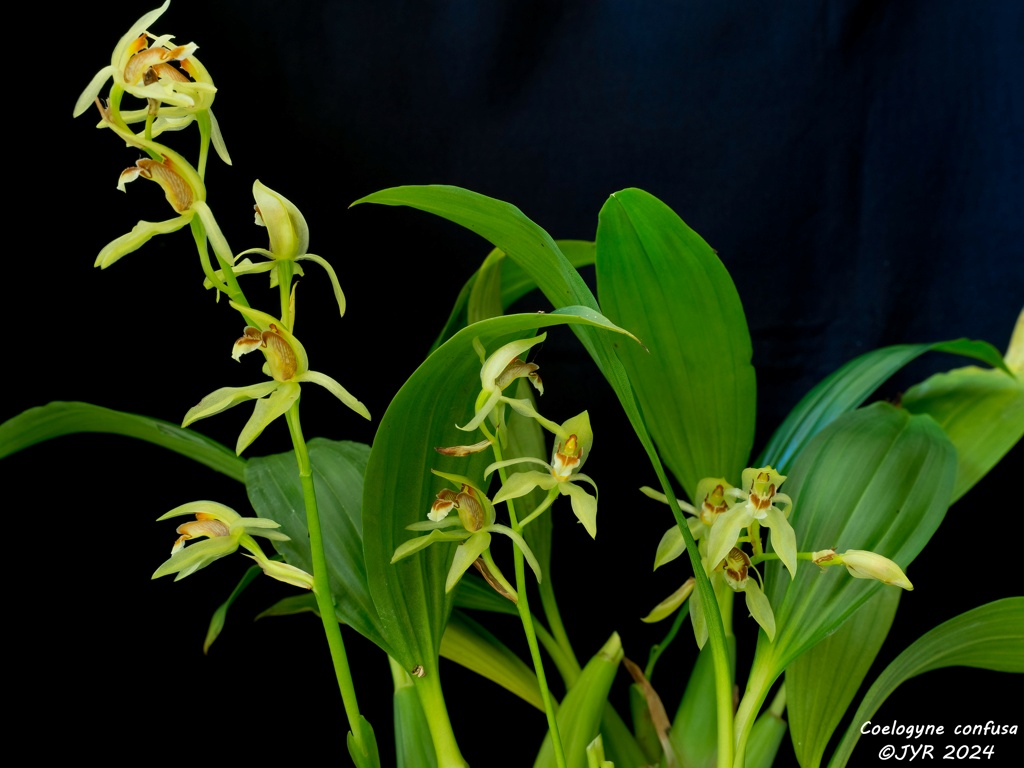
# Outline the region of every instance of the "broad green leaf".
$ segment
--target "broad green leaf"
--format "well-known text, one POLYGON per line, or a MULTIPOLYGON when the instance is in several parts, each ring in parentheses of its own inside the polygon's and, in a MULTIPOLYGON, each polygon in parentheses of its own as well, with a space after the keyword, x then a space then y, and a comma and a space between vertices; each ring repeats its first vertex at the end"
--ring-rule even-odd
POLYGON ((436 768, 437 763, 431 735, 424 711, 415 690, 413 678, 394 659, 389 657, 389 661, 394 684, 393 707, 396 755, 398 768, 436 768))
POLYGON ((27 410, 0 425, 0 459, 34 444, 65 435, 86 432, 118 434, 147 441, 188 457, 242 483, 246 461, 224 446, 191 430, 153 418, 121 412, 82 402, 57 402, 27 410))
POLYGON ((957 479, 952 499, 957 500, 980 480, 1024 435, 1024 379, 1005 374, 1002 370, 967 367, 935 375, 908 390, 903 396, 901 405, 912 413, 929 415, 939 423, 957 449, 958 461, 957 479))
POLYGON ((391 559, 397 547, 417 535, 405 526, 424 520, 438 491, 450 485, 430 470, 468 476, 483 488, 483 469, 494 458, 486 452, 461 457, 439 455, 434 447, 458 445, 476 441, 479 436, 455 428, 470 422, 480 387, 480 361, 473 346, 474 338, 489 352, 531 330, 565 324, 577 324, 614 331, 619 330, 596 312, 584 307, 570 307, 549 314, 511 315, 483 321, 460 331, 425 360, 398 392, 382 419, 367 466, 363 505, 364 552, 370 592, 391 654, 409 670, 421 664, 429 672, 436 663, 438 644, 452 603, 444 588, 456 544, 435 544, 413 556, 392 564, 391 559))
POLYGON ((441 642, 441 655, 496 683, 543 712, 544 707, 536 676, 532 670, 487 629, 464 613, 453 611, 441 642))
POLYGON ((756 386, 750 337, 740 299, 727 270, 707 243, 662 202, 641 190, 627 189, 612 196, 601 210, 597 235, 597 275, 599 296, 604 312, 640 337, 649 350, 629 345, 620 348, 620 357, 633 384, 659 452, 692 499, 699 480, 705 477, 738 478, 749 459, 754 434, 756 386))
MULTIPOLYGON (((530 276, 554 307, 581 305, 598 311, 597 301, 582 278, 549 235, 514 206, 461 188, 446 186, 408 186, 388 189, 374 193, 352 204, 367 202, 389 205, 406 205, 444 217, 479 234, 505 253, 530 276)), ((710 582, 701 565, 698 551, 681 512, 675 505, 675 495, 649 433, 625 370, 616 353, 616 348, 622 345, 621 339, 585 326, 574 326, 574 331, 616 394, 648 457, 683 533, 691 563, 697 578, 697 590, 708 605, 716 605, 710 582)), ((710 642, 716 658, 716 666, 724 677, 729 663, 721 616, 715 611, 709 613, 710 642)), ((731 750, 731 692, 724 684, 717 694, 716 708, 723 727, 719 737, 723 749, 731 750)))
MULTIPOLYGON (((484 264, 493 259, 500 265, 500 301, 501 311, 491 316, 503 313, 516 301, 538 287, 535 281, 512 259, 504 258, 504 253, 499 249, 494 249, 488 256, 484 264)), ((431 350, 435 349, 459 330, 470 323, 468 308, 480 271, 472 275, 460 291, 446 324, 431 350)), ((594 264, 595 258, 595 244, 589 241, 567 240, 559 240, 555 243, 572 265, 577 268, 594 264)))
POLYGON ((966 666, 1003 672, 1024 673, 1024 597, 1009 597, 974 608, 947 621, 922 636, 890 663, 867 692, 829 764, 830 768, 845 768, 860 735, 860 725, 871 718, 888 697, 902 682, 928 671, 951 666, 966 666))
POLYGON ((217 608, 212 616, 204 642, 203 649, 204 654, 208 654, 210 648, 216 640, 223 629, 228 611, 233 603, 262 572, 259 566, 251 566, 247 570, 226 601, 217 608))
MULTIPOLYGON (((880 403, 839 417, 807 446, 799 456, 784 488, 795 501, 790 518, 801 551, 832 548, 841 553, 849 549, 867 550, 889 558, 905 570, 936 530, 945 514, 955 478, 956 457, 954 449, 939 426, 927 416, 915 416, 884 403, 880 403)), ((843 567, 829 567, 824 573, 804 561, 792 581, 778 561, 770 561, 765 570, 765 591, 775 611, 777 633, 772 643, 762 631, 759 635, 748 688, 736 720, 747 726, 770 687, 787 666, 837 628, 880 589, 895 589, 875 580, 852 578, 843 567)))
POLYGON ((891 588, 880 590, 835 632, 795 660, 786 670, 785 677, 791 736, 797 758, 802 767, 819 766, 829 741, 873 663, 889 631, 896 613, 902 590, 891 588), (841 675, 834 674, 836 670, 843 670, 841 675))
MULTIPOLYGON (((585 666, 579 678, 563 699, 556 716, 556 720, 568 768, 587 768, 586 748, 598 734, 608 694, 623 655, 619 634, 614 634, 585 666)), ((547 768, 556 764, 550 732, 546 736, 533 768, 547 768)))
POLYGON ((985 342, 961 339, 953 341, 924 344, 890 346, 869 352, 850 361, 824 379, 802 398, 771 437, 757 463, 758 467, 769 463, 785 475, 794 460, 812 438, 840 415, 859 406, 885 381, 907 364, 928 351, 939 351, 977 359, 1002 370, 1004 374, 1008 372, 1001 356, 995 348, 985 342))
MULTIPOLYGON (((352 442, 337 442, 316 438, 308 442, 326 556, 330 571, 331 588, 339 618, 387 652, 388 646, 367 585, 367 571, 363 561, 361 506, 364 474, 370 450, 368 446, 352 442)), ((250 460, 246 470, 246 484, 249 498, 258 516, 275 519, 291 540, 286 542, 275 542, 275 547, 290 564, 311 572, 312 567, 302 490, 294 454, 290 452, 250 460)))

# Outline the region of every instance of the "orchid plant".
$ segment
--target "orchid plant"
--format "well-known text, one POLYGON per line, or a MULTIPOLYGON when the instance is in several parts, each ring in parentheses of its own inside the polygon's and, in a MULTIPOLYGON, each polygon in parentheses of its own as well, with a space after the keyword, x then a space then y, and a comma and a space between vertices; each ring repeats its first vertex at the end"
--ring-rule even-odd
MULTIPOLYGON (((411 186, 382 190, 355 202, 419 208, 481 233, 495 249, 466 283, 434 348, 390 402, 372 445, 305 439, 300 420, 301 386, 317 383, 365 420, 373 417, 359 399, 328 374, 316 372, 296 334, 296 281, 306 260, 324 268, 342 317, 347 305, 337 274, 326 259, 310 253, 307 221, 287 196, 254 181, 256 221, 270 245, 233 251, 207 202, 206 169, 210 146, 225 163, 231 161, 212 107, 218 92, 194 45, 155 31, 167 3, 132 24, 77 101, 74 115, 94 114, 99 128, 146 155, 119 176, 118 187, 140 178, 160 184, 175 217, 140 224, 99 251, 97 268, 146 268, 121 261, 152 239, 190 227, 211 302, 224 294, 228 338, 243 327, 230 352, 235 359, 259 350, 266 381, 217 389, 184 414, 181 426, 167 424, 144 437, 217 468, 225 449, 191 431, 191 424, 252 400, 254 409, 234 445, 253 509, 242 513, 216 501, 186 501, 157 520, 189 515, 168 558, 152 575, 185 578, 242 549, 260 572, 301 591, 271 612, 313 611, 321 617, 347 718, 348 752, 357 767, 381 765, 377 743, 388 724, 370 725, 360 711, 343 636, 358 631, 390 658, 395 692, 395 753, 400 766, 466 766, 440 680, 440 655, 466 666, 543 711, 548 735, 537 747, 536 766, 770 766, 788 732, 801 767, 819 766, 891 627, 910 567, 951 506, 1024 436, 1024 312, 1004 357, 988 343, 964 340, 878 349, 852 360, 816 386, 790 413, 758 456, 752 455, 756 388, 744 308, 726 269, 713 250, 664 203, 637 188, 614 193, 601 211, 595 242, 557 241, 510 204, 451 186, 411 186), (667 598, 646 596, 647 622, 672 621, 664 641, 652 649, 645 669, 625 659, 618 633, 582 664, 560 612, 551 577, 553 515, 572 515, 585 534, 569 545, 584 548, 599 532, 599 487, 625 480, 581 473, 596 446, 589 403, 580 402, 570 418, 542 416, 538 349, 559 326, 569 326, 612 389, 651 465, 648 480, 628 478, 640 516, 671 512, 672 526, 649 545, 654 568, 676 568, 683 586, 667 598), (863 405, 881 381, 929 350, 961 355, 980 363, 929 378, 907 390, 899 404, 863 405), (654 678, 658 657, 689 644, 700 649, 689 682, 654 678), (527 665, 486 627, 489 615, 517 615, 530 653, 527 665), (287 455, 242 459, 266 429, 282 429, 282 416, 294 449, 287 455), (758 631, 746 681, 736 679, 737 623, 750 620, 758 631), (629 718, 607 703, 620 664, 633 676, 629 718), (242 284, 265 272, 277 294, 273 308, 251 305, 242 284), (537 289, 551 305, 540 313, 506 314, 512 302, 537 289), (819 697, 821 671, 838 667, 851 671, 819 697), (199 145, 192 156, 163 142, 182 144, 195 123, 199 145), (596 264, 597 297, 578 271, 596 264), (673 717, 665 701, 682 697, 673 717), (268 557, 253 536, 274 546, 268 557)), ((1007 597, 932 629, 905 651, 861 698, 852 724, 869 717, 898 683, 922 667, 964 664, 1009 672, 1024 672, 1024 599, 1007 597)), ((71 430, 90 405, 34 408, 0 425, 0 457, 71 430)), ((860 732, 850 724, 826 764, 847 766, 860 732)), ((137 435, 131 415, 106 413, 107 429, 137 435)), ((336 366, 320 352, 325 371, 336 366)))

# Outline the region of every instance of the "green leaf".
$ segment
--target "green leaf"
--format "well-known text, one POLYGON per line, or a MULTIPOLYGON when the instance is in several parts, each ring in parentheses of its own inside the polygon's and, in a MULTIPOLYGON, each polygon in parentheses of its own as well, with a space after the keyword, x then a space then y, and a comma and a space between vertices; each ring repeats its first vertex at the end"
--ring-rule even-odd
POLYGON ((1024 435, 1024 381, 1000 370, 967 367, 935 375, 909 389, 903 396, 901 405, 912 413, 929 415, 939 423, 957 449, 958 459, 957 479, 952 498, 957 500, 980 480, 1024 435))
POLYGON ((740 299, 728 271, 705 241, 662 202, 642 190, 628 189, 613 195, 601 209, 597 237, 597 276, 600 301, 606 313, 640 337, 650 350, 625 345, 620 354, 662 457, 692 499, 698 483, 704 477, 738 478, 749 459, 754 434, 756 386, 750 337, 740 299))
POLYGON ((487 629, 464 613, 453 610, 441 642, 441 655, 499 685, 543 712, 544 707, 536 676, 532 670, 487 629))
POLYGON ((405 527, 424 519, 439 489, 449 487, 446 481, 432 474, 431 469, 470 477, 484 489, 483 470, 491 459, 486 452, 459 458, 437 454, 434 447, 464 444, 472 437, 454 425, 470 422, 480 385, 480 362, 472 343, 476 339, 489 351, 534 329, 564 324, 573 324, 622 332, 598 313, 585 307, 568 307, 549 314, 511 315, 483 321, 460 331, 419 366, 395 397, 381 421, 367 467, 363 506, 364 549, 369 586, 391 654, 409 670, 420 664, 429 671, 436 662, 438 645, 452 602, 443 589, 456 545, 440 543, 392 565, 391 560, 396 548, 416 535, 405 527))
POLYGON ((204 654, 208 654, 210 648, 223 629, 228 611, 233 603, 262 571, 259 566, 251 566, 247 570, 226 601, 217 608, 212 616, 204 642, 203 649, 204 654))
MULTIPOLYGON (((585 666, 578 680, 567 693, 558 710, 556 720, 568 768, 587 768, 586 748, 598 734, 608 694, 623 655, 619 634, 614 634, 585 666)), ((545 738, 533 768, 547 768, 555 765, 555 757, 550 732, 545 738)))
POLYGON ((880 590, 836 631, 794 661, 785 671, 787 702, 791 736, 797 758, 802 767, 819 766, 830 739, 865 678, 885 639, 894 620, 902 590, 891 588, 880 590), (835 670, 842 670, 842 675, 836 675, 835 670))
POLYGON ((951 666, 966 666, 1003 672, 1024 673, 1024 597, 1010 597, 979 606, 955 617, 934 628, 916 641, 891 662, 869 689, 829 764, 830 768, 844 768, 860 736, 860 725, 871 718, 888 697, 902 682, 928 671, 951 666))
MULTIPOLYGON (((339 619, 388 652, 388 646, 367 583, 367 571, 363 561, 361 506, 364 474, 370 450, 368 446, 352 442, 337 442, 316 438, 308 443, 331 586, 339 619)), ((271 456, 250 459, 246 471, 246 484, 249 498, 257 515, 276 520, 291 541, 273 543, 289 564, 312 573, 312 567, 303 496, 294 453, 289 452, 271 456)))
POLYGON ((224 446, 191 430, 160 420, 113 410, 82 402, 57 402, 27 410, 0 425, 0 458, 17 452, 34 444, 65 435, 86 432, 118 434, 150 442, 190 458, 243 483, 246 461, 224 446))
MULTIPOLYGON (((841 553, 849 549, 869 550, 890 559, 905 570, 936 530, 945 514, 955 478, 956 452, 938 425, 928 417, 912 415, 882 402, 840 417, 816 437, 799 456, 784 488, 795 501, 790 518, 802 551, 832 548, 841 553)), ((774 642, 759 633, 748 691, 754 691, 746 712, 737 715, 749 718, 757 711, 748 707, 761 697, 787 666, 850 618, 879 588, 894 589, 874 580, 853 578, 841 567, 830 567, 824 572, 803 562, 792 582, 778 561, 770 561, 765 570, 765 591, 775 611, 777 630, 774 642)))
POLYGON ((810 440, 839 416, 859 406, 883 383, 904 366, 928 351, 940 351, 981 360, 1008 373, 1002 358, 996 349, 986 342, 961 339, 953 341, 924 344, 890 346, 869 352, 850 361, 824 379, 802 398, 771 437, 757 463, 758 467, 769 464, 785 474, 792 463, 810 440))
MULTIPOLYGON (((500 310, 487 316, 497 316, 509 308, 512 304, 538 287, 535 281, 512 259, 504 258, 504 253, 499 249, 493 249, 485 260, 485 264, 494 259, 500 267, 500 310)), ((446 341, 459 330, 470 323, 468 307, 480 273, 479 269, 467 281, 461 290, 445 325, 434 344, 432 351, 446 341)), ((559 240, 555 243, 571 264, 577 268, 594 264, 595 260, 595 244, 589 241, 569 240, 559 240)), ((487 319, 481 316, 474 319, 487 319)))

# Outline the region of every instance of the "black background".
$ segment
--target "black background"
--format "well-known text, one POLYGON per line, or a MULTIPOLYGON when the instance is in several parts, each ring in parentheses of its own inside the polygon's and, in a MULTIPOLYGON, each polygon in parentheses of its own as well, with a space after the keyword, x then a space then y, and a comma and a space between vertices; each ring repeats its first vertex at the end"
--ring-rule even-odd
MULTIPOLYGON (((1014 2, 814 2, 780 9, 758 3, 470 2, 176 2, 152 29, 196 43, 220 90, 214 107, 235 164, 211 158, 207 198, 235 250, 264 244, 251 222, 251 184, 257 178, 297 203, 311 226, 311 250, 334 262, 350 302, 341 321, 315 265, 299 289, 298 329, 316 368, 342 381, 378 417, 433 342, 459 289, 491 246, 454 225, 407 209, 346 206, 371 191, 400 184, 453 183, 514 203, 557 238, 593 239, 598 211, 610 192, 637 185, 667 202, 716 249, 736 280, 752 333, 759 389, 757 450, 802 393, 849 358, 882 345, 972 336, 1004 348, 1024 300, 1024 90, 1024 11, 1014 2)), ((147 578, 173 543, 173 525, 152 523, 164 510, 205 497, 247 510, 242 487, 178 456, 121 438, 81 435, 34 447, 0 463, 8 546, 17 552, 8 572, 8 634, 22 718, 58 724, 60 736, 34 744, 42 757, 88 748, 113 760, 152 761, 166 749, 202 764, 217 756, 313 760, 325 743, 346 761, 342 712, 320 627, 310 616, 252 622, 250 618, 290 590, 262 579, 235 605, 224 633, 207 657, 200 650, 208 618, 247 565, 231 558, 180 583, 147 578)), ((7 60, 7 233, 3 294, 7 309, 0 420, 54 399, 81 400, 176 421, 208 391, 258 381, 257 365, 238 366, 227 355, 242 326, 238 315, 206 293, 189 235, 161 236, 103 273, 91 266, 98 249, 139 220, 171 218, 157 185, 138 183, 119 194, 116 175, 139 155, 93 127, 93 113, 71 121, 73 102, 121 36, 151 3, 109 2, 71 7, 57 19, 40 3, 7 27, 16 47, 7 60)), ((598 538, 594 543, 557 508, 554 574, 577 651, 586 658, 617 630, 629 655, 642 662, 663 631, 636 620, 686 577, 682 567, 649 573, 656 542, 671 520, 632 489, 655 480, 608 389, 567 332, 554 333, 539 355, 546 383, 545 413, 559 421, 588 406, 598 439, 588 471, 602 488, 598 538)), ((908 574, 914 582, 871 678, 909 642, 938 623, 981 602, 1021 592, 1017 547, 1020 447, 980 487, 959 502, 908 574)), ((472 765, 530 765, 545 727, 543 716, 487 682, 445 662, 442 674, 463 752, 472 765)), ((1022 722, 1014 678, 971 669, 926 674, 903 687, 873 719, 905 723, 1022 722)), ((390 740, 390 679, 384 654, 348 631, 358 690, 385 754, 390 740)), ((306 435, 371 442, 374 428, 314 388, 305 388, 306 435)), ((659 668, 655 683, 673 712, 694 648, 685 636, 659 668)), ((962 363, 934 354, 884 386, 879 395, 888 399, 929 373, 962 363)), ((198 424, 200 431, 231 446, 246 416, 240 409, 198 424)), ((284 425, 275 425, 249 449, 257 456, 289 448, 284 425)), ((870 764, 881 739, 865 738, 857 764, 870 764)), ((188 155, 195 145, 192 132, 164 139, 188 155)), ((1020 736, 985 740, 1004 758, 1020 736)), ((277 298, 249 286, 249 297, 273 307, 277 298)), ((506 624, 510 645, 523 647, 517 624, 506 624)), ((741 665, 753 646, 749 632, 740 638, 741 665)), ((543 297, 531 296, 521 309, 548 309, 543 297)))

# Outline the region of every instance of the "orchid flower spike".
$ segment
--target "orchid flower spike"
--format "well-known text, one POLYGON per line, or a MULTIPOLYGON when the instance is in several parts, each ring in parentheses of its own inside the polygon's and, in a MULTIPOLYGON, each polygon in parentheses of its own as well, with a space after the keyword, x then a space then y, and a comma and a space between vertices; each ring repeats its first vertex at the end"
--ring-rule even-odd
POLYGON ((224 411, 247 400, 256 400, 254 412, 240 434, 236 446, 236 453, 241 454, 272 421, 285 414, 300 395, 300 383, 314 383, 324 387, 351 409, 366 419, 371 419, 367 408, 335 380, 325 374, 310 370, 304 348, 279 320, 265 313, 230 302, 232 306, 258 325, 245 327, 243 336, 236 340, 231 354, 237 361, 244 354, 257 350, 262 352, 266 360, 264 370, 272 380, 244 387, 229 387, 218 389, 205 397, 186 414, 182 426, 187 426, 195 421, 224 411))

